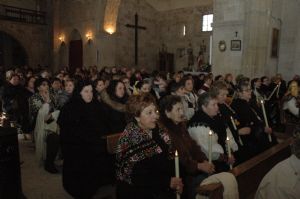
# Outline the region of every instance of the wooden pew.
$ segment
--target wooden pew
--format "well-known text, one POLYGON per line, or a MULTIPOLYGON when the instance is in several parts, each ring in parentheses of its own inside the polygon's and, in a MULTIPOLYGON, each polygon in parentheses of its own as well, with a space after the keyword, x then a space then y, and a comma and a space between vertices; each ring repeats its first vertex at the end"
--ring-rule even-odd
MULTIPOLYGON (((262 179, 270 169, 276 165, 279 162, 287 158, 291 155, 290 148, 289 146, 293 139, 294 138, 289 138, 283 142, 272 147, 262 153, 243 163, 233 168, 230 172, 234 174, 237 180, 239 189, 240 198, 245 199, 250 197, 254 195, 262 179)), ((211 185, 199 186, 197 190, 197 194, 207 196, 212 199, 217 198, 222 198, 223 187, 221 183, 216 183, 211 185)))
POLYGON ((113 154, 115 154, 117 149, 116 146, 117 148, 117 144, 120 137, 122 133, 118 133, 110 135, 104 137, 105 140, 106 138, 107 144, 107 149, 108 153, 113 154))

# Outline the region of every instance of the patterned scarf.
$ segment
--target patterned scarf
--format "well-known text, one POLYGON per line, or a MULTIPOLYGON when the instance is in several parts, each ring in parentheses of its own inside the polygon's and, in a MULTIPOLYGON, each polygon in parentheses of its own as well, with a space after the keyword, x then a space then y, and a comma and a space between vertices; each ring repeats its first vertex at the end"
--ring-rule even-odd
MULTIPOLYGON (((152 139, 149 132, 147 132, 139 127, 135 122, 130 122, 126 127, 118 142, 116 158, 117 161, 116 166, 117 166, 116 173, 117 180, 127 182, 128 184, 132 184, 131 176, 133 167, 135 166, 135 164, 145 159, 150 158, 158 154, 162 154, 164 149, 160 147, 156 141, 152 139)), ((163 142, 170 146, 171 142, 170 138, 165 131, 159 128, 158 133, 163 142)))

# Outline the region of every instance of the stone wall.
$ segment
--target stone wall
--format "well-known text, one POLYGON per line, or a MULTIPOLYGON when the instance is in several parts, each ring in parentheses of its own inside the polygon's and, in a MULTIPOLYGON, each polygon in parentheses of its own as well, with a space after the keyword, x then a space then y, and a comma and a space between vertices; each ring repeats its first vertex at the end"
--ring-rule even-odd
POLYGON ((290 79, 295 73, 299 73, 299 63, 300 35, 299 31, 300 23, 296 20, 299 16, 300 4, 297 0, 286 1, 282 0, 249 0, 245 1, 231 0, 214 0, 214 11, 215 15, 213 37, 213 72, 216 74, 224 74, 224 71, 230 71, 236 75, 241 73, 251 77, 258 77, 264 75, 272 76, 279 72, 283 74, 284 78, 290 79), (274 28, 279 30, 280 34, 279 47, 279 57, 271 57, 272 39, 272 33, 274 28), (237 39, 241 40, 242 46, 241 51, 230 51, 230 40, 237 39), (228 49, 224 52, 220 52, 218 48, 218 44, 220 40, 225 40, 228 49), (238 33, 238 37, 233 36, 236 30, 238 33))
POLYGON ((54 63, 55 69, 68 65, 68 51, 71 32, 75 29, 80 33, 83 43, 83 60, 84 66, 96 65, 100 68, 104 66, 124 65, 129 67, 134 66, 134 30, 126 27, 125 24, 134 24, 134 14, 139 13, 139 25, 145 26, 148 30, 139 30, 139 63, 138 67, 145 67, 152 70, 158 68, 158 53, 164 43, 167 51, 174 54, 175 70, 180 70, 187 66, 187 49, 191 43, 195 60, 194 70, 196 67, 196 58, 200 49, 200 45, 206 46, 206 51, 204 55, 205 62, 209 62, 209 37, 213 33, 212 54, 213 74, 222 74, 230 72, 236 75, 242 73, 251 77, 260 76, 267 74, 271 76, 278 72, 284 73, 284 77, 290 77, 299 71, 300 58, 297 56, 300 50, 300 40, 299 21, 293 21, 298 15, 299 1, 293 0, 286 2, 282 0, 247 0, 243 1, 237 0, 214 0, 213 5, 208 5, 158 11, 145 1, 129 0, 122 0, 119 10, 116 33, 110 35, 103 30, 103 22, 106 0, 97 0, 75 1, 69 0, 61 1, 55 0, 55 7, 60 10, 54 9, 54 63), (279 57, 271 57, 272 33, 273 28, 280 29, 279 57), (214 12, 213 32, 201 32, 202 15, 214 12), (237 51, 231 50, 231 40, 241 40, 241 50, 237 51), (226 51, 222 52, 218 48, 220 40, 226 42, 226 51), (88 42, 85 36, 90 31, 93 35, 92 42, 88 42), (61 47, 61 43, 58 39, 62 34, 65 38, 65 45, 61 47), (186 35, 183 36, 183 26, 186 26, 186 35))
POLYGON ((8 34, 17 40, 24 48, 28 57, 28 63, 30 67, 35 67, 39 64, 45 66, 49 66, 50 60, 49 54, 50 52, 49 41, 47 33, 48 27, 44 25, 34 25, 22 23, 3 20, 0 20, 0 31, 4 32, 8 34))
POLYGON ((296 74, 300 74, 300 22, 299 18, 300 2, 296 0, 291 0, 287 1, 281 0, 283 1, 280 6, 281 11, 280 16, 281 21, 280 44, 279 56, 278 71, 280 73, 282 73, 285 79, 290 79, 296 74))
POLYGON ((139 64, 137 67, 154 68, 157 66, 158 48, 158 43, 156 16, 156 11, 148 4, 144 1, 141 1, 138 5, 136 0, 130 0, 122 1, 119 9, 119 13, 117 23, 117 29, 115 33, 111 35, 107 33, 103 30, 103 23, 106 1, 93 0, 83 1, 72 1, 68 0, 63 2, 56 2, 56 7, 59 8, 59 16, 55 23, 54 32, 54 39, 55 69, 68 65, 68 55, 71 30, 77 29, 80 34, 83 42, 83 65, 86 66, 96 65, 100 68, 107 66, 127 66, 131 67, 135 66, 134 59, 134 29, 127 28, 125 24, 134 24, 134 13, 138 12, 139 18, 139 25, 147 27, 147 30, 139 30, 139 42, 138 46, 139 56, 139 64), (88 32, 92 33, 93 37, 91 42, 88 42, 85 36, 88 32), (58 39, 63 34, 65 41, 63 47, 58 39))
POLYGON ((64 1, 56 1, 54 5, 54 26, 53 30, 54 34, 53 38, 54 52, 54 70, 57 70, 65 66, 68 66, 69 54, 69 44, 72 39, 71 36, 72 31, 77 30, 79 33, 82 40, 83 48, 83 65, 86 66, 96 65, 100 65, 102 57, 97 56, 97 52, 101 52, 105 45, 103 45, 103 34, 102 26, 103 22, 105 1, 94 0, 78 1, 66 0, 64 1), (91 41, 89 42, 86 36, 87 33, 91 33, 92 37, 91 41), (64 44, 59 40, 60 36, 64 38, 64 44))
POLYGON ((215 75, 224 74, 228 72, 235 74, 241 73, 242 71, 241 67, 242 63, 242 55, 244 51, 245 47, 244 40, 244 31, 243 27, 245 18, 244 14, 245 10, 244 2, 237 0, 214 0, 214 12, 213 35, 212 70, 215 75), (231 51, 231 40, 241 40, 241 51, 231 51), (220 41, 225 41, 226 46, 226 50, 223 52, 220 51, 218 46, 220 41))
POLYGON ((139 26, 143 26, 146 27, 146 30, 138 30, 138 68, 147 68, 150 70, 157 68, 158 62, 158 52, 159 48, 158 43, 158 39, 157 12, 145 1, 141 1, 138 4, 136 0, 123 0, 120 5, 119 12, 117 27, 116 44, 116 64, 119 65, 131 66, 135 66, 135 29, 126 27, 126 24, 134 25, 135 21, 134 13, 138 13, 138 18, 139 26))
POLYGON ((174 54, 174 58, 175 70, 181 70, 187 66, 188 60, 187 50, 190 43, 193 50, 194 60, 194 69, 196 69, 197 56, 200 50, 200 45, 206 45, 206 50, 204 53, 204 58, 207 63, 209 59, 209 38, 212 33, 210 32, 202 32, 202 16, 205 14, 212 14, 212 6, 203 6, 205 7, 184 8, 159 12, 159 18, 158 23, 160 28, 159 31, 160 38, 159 40, 160 46, 165 45, 167 51, 174 54), (186 28, 186 35, 183 35, 183 29, 184 25, 186 28))

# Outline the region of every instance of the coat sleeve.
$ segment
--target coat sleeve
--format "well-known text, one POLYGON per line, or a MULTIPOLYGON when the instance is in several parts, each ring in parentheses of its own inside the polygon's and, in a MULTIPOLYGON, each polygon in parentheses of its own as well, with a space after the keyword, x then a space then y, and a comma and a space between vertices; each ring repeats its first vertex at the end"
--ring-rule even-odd
MULTIPOLYGON (((208 153, 209 135, 209 131, 212 130, 208 127, 201 126, 197 126, 195 127, 190 127, 188 130, 190 135, 195 142, 200 146, 202 150, 208 158, 208 153)), ((219 159, 220 155, 224 153, 224 151, 221 145, 217 143, 218 138, 217 134, 213 133, 212 138, 212 160, 215 160, 219 159)))

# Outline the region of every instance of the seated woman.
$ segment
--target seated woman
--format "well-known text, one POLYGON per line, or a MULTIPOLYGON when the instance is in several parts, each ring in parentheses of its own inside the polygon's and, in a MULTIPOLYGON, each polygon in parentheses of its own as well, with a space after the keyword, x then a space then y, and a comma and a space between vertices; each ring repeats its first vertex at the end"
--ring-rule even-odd
MULTIPOLYGON (((220 121, 221 125, 225 125, 224 128, 225 130, 226 128, 226 132, 231 132, 228 134, 232 134, 233 138, 234 139, 230 138, 230 140, 234 142, 233 143, 232 148, 234 152, 234 157, 236 158, 236 162, 234 163, 238 164, 244 161, 249 159, 250 155, 246 152, 248 151, 245 145, 244 146, 240 136, 241 135, 245 133, 243 132, 248 130, 247 127, 237 129, 238 122, 237 118, 236 113, 226 102, 228 93, 229 93, 227 84, 225 82, 221 81, 216 81, 218 82, 214 82, 213 87, 212 85, 211 92, 212 96, 216 98, 218 102, 219 111, 218 115, 213 118, 219 121, 220 121)), ((222 146, 224 150, 226 139, 225 134, 218 135, 219 137, 218 141, 222 146)), ((223 132, 225 131, 220 131, 223 132)))
POLYGON ((150 93, 157 101, 160 97, 159 94, 153 90, 152 85, 152 84, 149 79, 145 79, 137 82, 136 83, 134 87, 133 94, 135 95, 145 93, 150 93))
POLYGON ((128 112, 132 116, 132 121, 128 123, 118 142, 118 151, 116 156, 117 166, 116 172, 117 174, 117 198, 120 199, 138 199, 173 198, 175 195, 175 191, 182 193, 183 185, 181 179, 174 177, 174 153, 169 153, 170 137, 166 132, 160 131, 156 126, 159 117, 154 97, 149 94, 143 94, 141 95, 134 95, 130 96, 127 104, 128 112))
POLYGON ((261 100, 265 100, 266 98, 261 91, 261 82, 260 78, 255 78, 251 80, 251 81, 252 96, 249 102, 252 108, 262 117, 263 115, 262 116, 261 104, 261 100))
MULTIPOLYGON (((209 146, 208 139, 210 130, 212 133, 212 160, 216 167, 217 172, 229 170, 229 164, 234 164, 234 157, 228 158, 227 154, 224 148, 227 148, 221 145, 224 137, 230 137, 232 141, 234 141, 232 138, 231 132, 226 132, 225 125, 215 118, 219 111, 217 100, 214 96, 213 97, 209 91, 200 95, 198 101, 200 109, 197 111, 188 124, 188 130, 191 137, 193 138, 206 154, 208 157, 209 146), (220 137, 221 140, 218 143, 220 137)), ((232 142, 231 143, 231 149, 237 148, 235 142, 232 142)))
POLYGON ((114 175, 112 162, 106 150, 106 141, 102 137, 106 131, 105 128, 105 117, 102 112, 101 107, 93 98, 93 91, 91 83, 81 81, 75 87, 74 94, 68 103, 64 106, 58 119, 58 123, 60 127, 60 133, 62 153, 64 158, 63 169, 63 186, 66 191, 75 198, 82 199, 89 199, 93 197, 101 186, 108 185, 114 182, 114 175))
POLYGON ((73 79, 69 79, 64 82, 64 89, 59 93, 58 94, 58 108, 60 109, 69 101, 72 96, 73 91, 75 86, 75 81, 73 79))
POLYGON ((186 127, 184 123, 185 119, 182 102, 180 96, 170 95, 163 98, 160 103, 161 125, 169 135, 171 139, 171 145, 172 151, 177 150, 179 155, 180 162, 184 169, 181 169, 185 172, 180 174, 182 175, 193 176, 192 181, 189 181, 189 179, 185 179, 185 181, 188 186, 186 191, 188 192, 189 198, 195 197, 195 189, 200 183, 204 178, 208 177, 208 174, 212 174, 214 171, 214 165, 208 162, 205 154, 201 151, 201 147, 190 137, 187 131, 186 127))
POLYGON ((49 84, 48 79, 40 78, 35 81, 34 86, 35 93, 29 99, 29 109, 34 121, 35 125, 34 132, 34 136, 36 151, 36 155, 38 160, 42 164, 44 160, 44 166, 45 170, 51 173, 57 173, 58 171, 55 166, 54 163, 59 147, 59 139, 57 126, 56 121, 59 113, 56 109, 57 107, 55 103, 54 97, 50 94, 49 89, 49 84))
POLYGON ((100 97, 101 95, 101 103, 103 106, 103 114, 105 115, 107 122, 106 124, 107 128, 106 127, 107 132, 105 133, 110 134, 119 133, 123 131, 126 125, 125 115, 126 107, 126 101, 127 103, 128 96, 125 90, 125 86, 123 82, 119 80, 112 80, 106 90, 102 91, 100 97))
POLYGON ((283 98, 283 105, 282 109, 283 109, 285 114, 284 114, 286 122, 295 123, 299 122, 300 121, 299 118, 300 117, 299 112, 300 99, 299 90, 299 86, 297 82, 296 81, 292 81, 289 86, 288 88, 288 92, 286 94, 283 98))
POLYGON ((95 99, 98 99, 96 100, 101 101, 101 92, 106 88, 105 81, 104 79, 99 78, 97 79, 93 82, 93 86, 95 94, 95 99))
POLYGON ((264 150, 277 143, 276 138, 272 134, 272 129, 268 127, 265 127, 265 123, 261 118, 250 105, 249 101, 251 98, 251 93, 252 89, 250 87, 249 83, 245 82, 240 82, 237 86, 237 97, 232 102, 231 107, 235 110, 237 118, 239 122, 236 128, 241 129, 247 127, 244 131, 239 133, 242 139, 243 144, 249 148, 249 152, 254 155, 263 151, 264 150), (272 143, 270 143, 268 139, 268 135, 272 135, 272 143))

